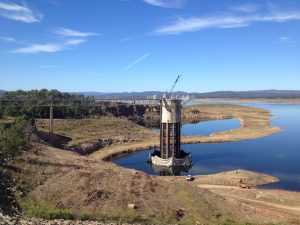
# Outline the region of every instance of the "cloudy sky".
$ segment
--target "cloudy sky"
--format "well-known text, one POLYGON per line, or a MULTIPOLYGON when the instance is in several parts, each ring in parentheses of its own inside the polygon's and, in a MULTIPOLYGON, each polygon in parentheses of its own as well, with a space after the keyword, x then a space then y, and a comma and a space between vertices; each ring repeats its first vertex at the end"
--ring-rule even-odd
POLYGON ((176 90, 201 92, 223 90, 295 89, 300 89, 300 0, 148 0, 11 0, 0 0, 0 89, 8 90, 25 89, 58 89, 62 91, 91 91, 108 92, 156 90, 165 91, 171 87, 178 74, 183 75, 176 90))

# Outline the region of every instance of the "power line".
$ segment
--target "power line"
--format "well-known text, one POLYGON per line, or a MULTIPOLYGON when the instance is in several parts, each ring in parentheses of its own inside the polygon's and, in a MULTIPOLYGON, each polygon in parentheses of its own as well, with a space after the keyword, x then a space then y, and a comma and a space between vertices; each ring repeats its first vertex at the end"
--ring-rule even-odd
MULTIPOLYGON (((82 104, 78 105, 66 104, 61 104, 57 105, 53 104, 53 107, 57 107, 55 108, 62 107, 70 107, 74 106, 87 107, 103 107, 101 106, 115 107, 115 105, 96 104, 82 104)), ((17 105, 5 105, 5 106, 0 104, 0 108, 28 108, 45 107, 49 107, 52 105, 50 104, 45 104, 41 105, 37 104, 33 105, 21 105, 23 106, 17 105)), ((125 105, 129 106, 136 105, 158 105, 158 103, 148 104, 141 104, 143 103, 137 104, 133 103, 131 104, 123 103, 119 103, 119 105, 125 105)))

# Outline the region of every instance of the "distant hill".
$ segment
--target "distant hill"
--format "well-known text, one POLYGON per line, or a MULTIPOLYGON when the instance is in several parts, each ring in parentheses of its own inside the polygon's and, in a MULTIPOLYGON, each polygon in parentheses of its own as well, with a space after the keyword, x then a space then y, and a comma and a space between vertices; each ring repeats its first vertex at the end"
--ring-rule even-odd
MULTIPOLYGON (((242 99, 249 98, 300 98, 300 90, 260 90, 256 91, 222 91, 202 93, 194 92, 180 92, 182 91, 175 92, 171 95, 178 96, 188 95, 192 98, 238 98, 242 99)), ((136 99, 140 98, 144 99, 147 98, 151 98, 156 95, 158 98, 163 96, 166 92, 152 91, 148 91, 144 92, 124 92, 114 93, 92 92, 71 92, 74 94, 82 94, 86 96, 93 96, 99 99, 111 98, 114 99, 136 99)))
MULTIPOLYGON (((136 99, 140 98, 144 99, 147 98, 151 98, 155 95, 158 97, 162 97, 165 93, 166 92, 154 91, 148 91, 144 92, 125 92, 111 93, 93 92, 71 92, 71 94, 82 94, 86 96, 93 96, 99 99, 103 99, 107 98, 114 99, 136 99)), ((173 95, 180 95, 180 96, 184 95, 188 95, 190 93, 184 92, 183 92, 177 91, 179 92, 174 92, 173 95)))
POLYGON ((260 90, 258 91, 240 91, 236 92, 232 91, 221 91, 205 93, 196 93, 193 95, 197 98, 239 98, 243 99, 244 98, 300 98, 300 91, 298 90, 260 90))
MULTIPOLYGON (((259 90, 255 91, 222 91, 199 93, 201 92, 186 92, 178 91, 171 94, 174 96, 184 96, 188 95, 192 98, 235 98, 242 99, 267 98, 271 99, 278 98, 300 98, 300 90, 259 90)), ((166 92, 154 91, 146 91, 144 92, 117 92, 113 93, 97 92, 68 92, 71 94, 80 94, 86 96, 92 96, 98 99, 142 99, 153 98, 153 95, 160 99, 166 92)), ((0 90, 0 95, 7 91, 0 90)))

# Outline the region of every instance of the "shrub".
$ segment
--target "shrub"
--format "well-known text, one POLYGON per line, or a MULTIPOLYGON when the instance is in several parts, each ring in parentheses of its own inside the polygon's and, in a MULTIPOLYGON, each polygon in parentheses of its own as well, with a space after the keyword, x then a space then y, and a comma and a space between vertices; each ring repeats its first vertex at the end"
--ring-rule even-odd
POLYGON ((29 137, 33 130, 32 127, 34 123, 33 121, 25 117, 19 117, 15 119, 14 123, 7 125, 3 128, 0 131, 0 151, 3 156, 7 158, 11 159, 20 154, 20 151, 25 148, 28 144, 29 137))

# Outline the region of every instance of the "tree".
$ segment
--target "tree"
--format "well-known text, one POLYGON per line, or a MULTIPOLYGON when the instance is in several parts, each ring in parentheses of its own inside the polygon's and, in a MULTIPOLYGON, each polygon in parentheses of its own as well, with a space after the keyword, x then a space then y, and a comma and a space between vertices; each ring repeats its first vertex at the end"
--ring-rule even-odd
POLYGON ((58 106, 54 108, 54 114, 56 118, 77 117, 83 117, 98 113, 93 110, 89 112, 89 105, 97 105, 94 97, 86 97, 83 95, 71 94, 59 92, 58 90, 51 90, 44 89, 37 91, 39 90, 24 91, 20 90, 16 91, 6 92, 0 96, 0 111, 3 111, 3 116, 20 116, 25 115, 29 116, 33 118, 49 118, 49 106, 51 102, 56 106, 58 106))
POLYGON ((1 154, 5 156, 7 158, 11 159, 20 154, 21 150, 25 148, 28 145, 27 140, 27 136, 29 136, 33 130, 31 128, 33 124, 33 121, 25 117, 19 117, 17 118, 16 118, 14 123, 7 126, 1 129, 0 134, 0 148, 1 154))

